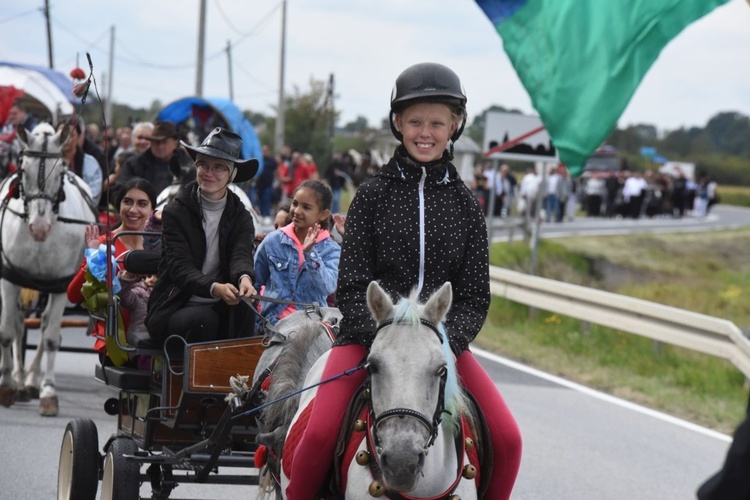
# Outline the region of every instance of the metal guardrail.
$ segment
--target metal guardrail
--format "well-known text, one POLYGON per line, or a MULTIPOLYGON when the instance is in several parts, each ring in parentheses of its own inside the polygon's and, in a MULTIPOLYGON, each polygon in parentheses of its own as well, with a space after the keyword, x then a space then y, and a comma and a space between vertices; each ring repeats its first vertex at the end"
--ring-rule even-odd
POLYGON ((750 341, 735 324, 730 321, 630 297, 521 273, 497 267, 490 266, 491 294, 533 307, 616 329, 729 360, 750 379, 750 341))

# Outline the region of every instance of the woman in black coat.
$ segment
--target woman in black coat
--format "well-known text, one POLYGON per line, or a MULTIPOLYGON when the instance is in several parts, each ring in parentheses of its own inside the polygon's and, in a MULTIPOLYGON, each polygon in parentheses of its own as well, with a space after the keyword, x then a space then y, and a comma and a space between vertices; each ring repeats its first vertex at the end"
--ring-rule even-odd
POLYGON ((238 305, 241 297, 249 297, 257 292, 253 287, 253 267, 254 229, 251 217, 239 198, 227 188, 229 183, 249 180, 257 171, 259 162, 255 159, 243 160, 239 158, 242 142, 238 135, 217 127, 198 148, 182 143, 195 162, 197 180, 184 185, 175 198, 163 210, 162 254, 158 279, 149 300, 146 325, 152 338, 162 342, 170 335, 180 335, 190 342, 205 341, 236 336, 236 332, 226 332, 230 306, 238 305))

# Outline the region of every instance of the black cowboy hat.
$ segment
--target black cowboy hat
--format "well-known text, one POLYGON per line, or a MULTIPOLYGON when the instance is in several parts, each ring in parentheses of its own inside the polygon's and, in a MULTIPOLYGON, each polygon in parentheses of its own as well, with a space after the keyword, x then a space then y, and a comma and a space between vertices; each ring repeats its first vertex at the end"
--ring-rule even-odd
POLYGON ((234 182, 241 182, 249 180, 256 174, 259 167, 259 163, 257 159, 253 158, 245 160, 240 159, 242 144, 242 139, 238 134, 222 128, 216 127, 204 140, 201 145, 197 147, 193 147, 180 140, 181 145, 185 148, 195 162, 198 153, 215 158, 233 162, 237 170, 237 172, 234 182))
POLYGON ((169 138, 178 138, 179 134, 175 123, 171 122, 167 122, 157 121, 154 125, 152 132, 148 135, 144 136, 144 138, 150 141, 160 141, 169 138))

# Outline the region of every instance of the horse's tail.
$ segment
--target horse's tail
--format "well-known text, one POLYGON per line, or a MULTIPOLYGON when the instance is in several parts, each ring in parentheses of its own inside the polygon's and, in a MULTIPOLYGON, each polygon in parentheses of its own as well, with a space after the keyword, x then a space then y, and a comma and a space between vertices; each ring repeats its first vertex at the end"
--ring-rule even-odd
POLYGON ((270 498, 273 493, 276 499, 282 498, 279 486, 274 478, 268 465, 264 465, 259 471, 258 493, 256 498, 259 500, 265 500, 270 498))

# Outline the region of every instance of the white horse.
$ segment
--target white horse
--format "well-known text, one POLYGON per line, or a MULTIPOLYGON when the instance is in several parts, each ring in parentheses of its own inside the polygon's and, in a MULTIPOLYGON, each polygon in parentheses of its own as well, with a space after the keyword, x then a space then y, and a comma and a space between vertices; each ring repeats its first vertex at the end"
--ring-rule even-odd
POLYGON ((2 264, 0 330, 0 405, 9 406, 16 400, 26 400, 39 394, 41 415, 54 416, 59 412, 55 387, 54 361, 61 339, 60 325, 67 299, 65 293, 67 284, 78 269, 84 251, 84 225, 95 222, 95 214, 86 200, 90 200, 91 193, 87 185, 64 166, 61 157, 62 146, 69 137, 69 126, 57 133, 48 123, 42 123, 31 133, 19 127, 16 140, 22 151, 22 161, 20 171, 5 180, 0 188, 0 252, 2 264), (29 369, 25 372, 23 363, 22 340, 24 329, 24 317, 19 305, 21 287, 31 288, 49 293, 49 299, 41 318, 41 339, 29 369), (41 360, 46 351, 46 367, 42 381, 41 360), (13 360, 11 360, 11 342, 13 346, 13 360))
MULTIPOLYGON (((371 405, 366 417, 354 426, 353 438, 360 440, 354 461, 342 464, 347 474, 345 499, 371 499, 385 494, 392 498, 450 498, 454 495, 464 500, 476 499, 475 468, 470 464, 468 451, 474 443, 464 435, 460 417, 468 412, 465 397, 458 384, 455 364, 442 323, 451 305, 452 293, 450 283, 444 284, 422 307, 415 298, 403 299, 394 305, 390 297, 375 281, 367 289, 367 303, 378 324, 378 331, 367 359, 371 405)), ((267 465, 261 472, 261 497, 275 490, 277 498, 281 496, 290 482, 279 465, 280 485, 274 485, 267 465)), ((320 381, 328 355, 326 351, 312 366, 303 382, 296 388, 309 387, 320 381)), ((288 437, 300 416, 315 396, 316 390, 312 389, 302 393, 296 413, 286 427, 288 437)), ((304 364, 305 350, 309 355, 310 349, 298 349, 298 358, 294 357, 295 348, 290 346, 291 360, 284 351, 279 357, 277 366, 289 368, 292 361, 304 364)), ((275 370, 267 399, 278 397, 277 384, 284 384, 283 391, 290 392, 289 380, 279 380, 275 370)), ((315 335, 302 335, 291 343, 309 342, 315 335)), ((271 444, 270 449, 280 458, 283 454, 271 444)))

